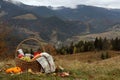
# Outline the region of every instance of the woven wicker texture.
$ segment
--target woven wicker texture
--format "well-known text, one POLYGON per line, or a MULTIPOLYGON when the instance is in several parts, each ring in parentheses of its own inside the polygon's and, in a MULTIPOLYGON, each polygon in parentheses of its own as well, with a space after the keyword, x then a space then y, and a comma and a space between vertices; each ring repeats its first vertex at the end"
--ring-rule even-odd
POLYGON ((26 39, 20 42, 16 49, 15 58, 15 60, 16 66, 20 67, 23 71, 28 71, 26 70, 30 69, 34 72, 41 72, 41 68, 42 68, 40 64, 35 60, 35 61, 28 62, 20 59, 18 58, 17 57, 18 54, 17 51, 22 44, 27 41, 32 40, 37 42, 40 47, 41 47, 44 52, 45 50, 43 46, 44 45, 41 45, 40 41, 37 39, 33 38, 29 38, 27 39, 26 39))

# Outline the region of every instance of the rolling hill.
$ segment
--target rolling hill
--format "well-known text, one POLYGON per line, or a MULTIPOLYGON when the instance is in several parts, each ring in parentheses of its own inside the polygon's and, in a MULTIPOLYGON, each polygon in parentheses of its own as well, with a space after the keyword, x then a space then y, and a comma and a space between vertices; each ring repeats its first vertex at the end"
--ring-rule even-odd
MULTIPOLYGON (((35 6, 31 6, 25 5, 21 3, 17 3, 17 5, 14 3, 2 0, 0 2, 0 22, 2 22, 8 24, 9 26, 10 27, 14 29, 14 36, 16 33, 16 36, 21 36, 24 38, 33 36, 39 38, 41 38, 49 42, 56 44, 56 42, 61 41, 65 41, 69 39, 74 41, 76 38, 78 42, 81 38, 90 37, 89 39, 93 36, 95 37, 99 35, 104 36, 107 34, 109 34, 113 35, 111 38, 115 35, 113 29, 115 25, 119 25, 120 23, 120 11, 119 9, 115 10, 111 9, 107 9, 99 7, 82 5, 78 5, 77 8, 73 9, 69 8, 61 7, 56 10, 55 10, 50 7, 41 6, 37 7, 35 6), (79 39, 78 36, 81 36, 79 39), (77 39, 76 37, 77 35, 77 39)), ((116 36, 119 37, 119 35, 116 36)), ((120 28, 119 26, 118 28, 120 28)), ((119 34, 119 31, 118 32, 119 34)))

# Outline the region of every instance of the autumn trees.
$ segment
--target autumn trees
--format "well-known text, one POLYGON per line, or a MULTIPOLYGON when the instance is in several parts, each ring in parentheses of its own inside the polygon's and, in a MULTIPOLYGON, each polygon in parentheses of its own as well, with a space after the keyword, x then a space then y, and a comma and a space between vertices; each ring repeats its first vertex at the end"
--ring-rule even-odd
POLYGON ((73 42, 68 46, 62 46, 61 48, 57 49, 57 52, 61 54, 71 54, 83 52, 90 51, 94 51, 109 50, 118 50, 119 52, 120 48, 120 39, 118 37, 114 39, 110 40, 106 38, 103 38, 99 37, 101 38, 96 38, 95 41, 80 41, 77 43, 73 43, 73 42))
POLYGON ((6 37, 9 33, 10 29, 9 31, 8 27, 6 27, 6 25, 2 23, 0 23, 0 55, 4 55, 2 54, 6 53, 7 49, 7 46, 6 37))

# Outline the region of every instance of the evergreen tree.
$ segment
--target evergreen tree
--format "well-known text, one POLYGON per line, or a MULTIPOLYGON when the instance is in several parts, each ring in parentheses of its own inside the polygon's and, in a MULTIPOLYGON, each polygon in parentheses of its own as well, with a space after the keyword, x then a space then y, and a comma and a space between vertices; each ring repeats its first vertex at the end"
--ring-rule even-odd
POLYGON ((88 44, 88 51, 93 51, 95 49, 94 44, 94 42, 93 41, 89 41, 88 44))
POLYGON ((103 41, 101 37, 100 36, 98 43, 98 49, 101 50, 103 49, 103 41))
POLYGON ((77 50, 78 54, 79 52, 83 52, 84 50, 84 42, 83 41, 79 41, 77 45, 76 44, 77 50))
POLYGON ((120 52, 120 38, 118 41, 118 49, 120 52))
POLYGON ((86 41, 85 40, 84 47, 84 51, 88 51, 88 45, 86 41))
POLYGON ((106 36, 103 41, 103 45, 102 49, 105 50, 111 49, 110 48, 110 44, 108 40, 107 41, 106 36))
POLYGON ((120 50, 120 38, 119 40, 117 36, 114 41, 113 38, 111 41, 112 45, 112 49, 115 50, 120 50))
POLYGON ((99 45, 98 43, 98 39, 97 36, 94 42, 95 49, 98 49, 99 45))
POLYGON ((112 50, 115 50, 115 40, 113 39, 111 40, 112 50))
POLYGON ((74 54, 73 53, 74 46, 72 41, 69 48, 70 54, 74 54))

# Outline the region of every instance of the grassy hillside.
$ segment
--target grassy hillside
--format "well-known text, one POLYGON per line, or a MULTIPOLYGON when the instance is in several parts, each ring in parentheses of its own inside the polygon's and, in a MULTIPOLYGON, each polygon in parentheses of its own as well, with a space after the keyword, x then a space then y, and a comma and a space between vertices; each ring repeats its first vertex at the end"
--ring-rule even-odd
POLYGON ((26 72, 21 74, 17 74, 13 75, 4 73, 5 72, 1 70, 9 65, 8 64, 16 65, 14 64, 14 60, 8 60, 6 59, 0 62, 0 71, 1 69, 0 75, 0 79, 3 80, 119 80, 120 78, 120 61, 119 63, 120 56, 114 57, 117 55, 119 55, 119 52, 110 51, 109 53, 112 55, 113 55, 113 57, 105 60, 96 59, 92 58, 94 57, 97 56, 92 54, 99 54, 102 52, 97 52, 95 53, 91 52, 78 54, 68 55, 64 55, 58 56, 60 55, 54 56, 54 57, 56 64, 57 65, 58 65, 62 66, 65 70, 66 71, 70 73, 70 76, 68 77, 61 77, 56 75, 50 74, 40 74, 42 73, 34 74, 28 73, 26 72), (93 59, 95 60, 93 62, 89 62, 87 61, 91 59, 93 59), (88 60, 85 60, 86 59, 88 60))

